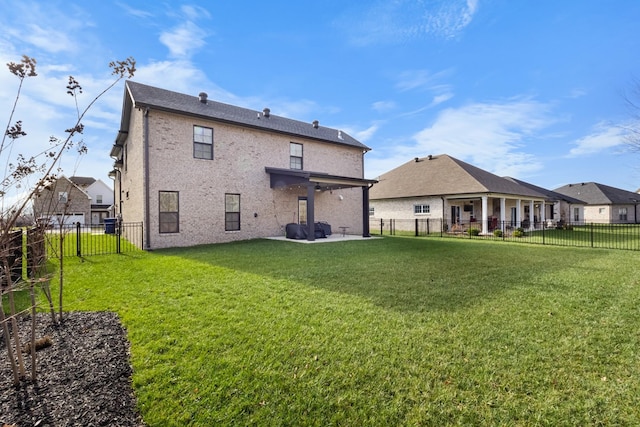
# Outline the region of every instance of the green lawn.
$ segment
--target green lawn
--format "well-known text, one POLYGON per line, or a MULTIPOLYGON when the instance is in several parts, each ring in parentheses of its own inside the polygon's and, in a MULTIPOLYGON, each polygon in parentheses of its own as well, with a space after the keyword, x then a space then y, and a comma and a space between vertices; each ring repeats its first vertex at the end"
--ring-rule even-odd
POLYGON ((116 310, 129 332, 134 370, 134 386, 142 415, 149 426, 267 425, 272 426, 397 426, 490 425, 511 426, 640 425, 640 281, 637 252, 556 247, 475 240, 387 238, 314 245, 264 240, 178 249, 66 260, 66 310, 116 310))

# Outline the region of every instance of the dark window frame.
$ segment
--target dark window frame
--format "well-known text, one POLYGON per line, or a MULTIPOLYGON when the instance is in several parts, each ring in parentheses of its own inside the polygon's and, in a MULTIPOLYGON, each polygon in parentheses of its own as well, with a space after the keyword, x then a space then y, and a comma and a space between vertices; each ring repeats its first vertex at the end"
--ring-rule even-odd
POLYGON ((241 195, 238 193, 225 193, 225 231, 241 231, 241 195), (237 197, 237 200, 230 204, 229 197, 237 197), (230 210, 232 209, 238 209, 236 210, 230 210))
POLYGON ((158 216, 159 224, 159 234, 180 233, 179 220, 179 191, 164 191, 160 190, 158 194, 159 218, 158 216), (175 210, 162 210, 168 208, 167 203, 171 204, 171 201, 164 200, 163 195, 175 195, 176 198, 175 203, 175 210))
POLYGON ((197 125, 193 125, 193 157, 197 159, 208 160, 213 160, 214 156, 213 143, 214 132, 213 128, 197 125), (197 130, 201 130, 201 132, 197 132, 197 130))
POLYGON ((304 151, 303 144, 300 143, 290 142, 290 169, 297 170, 303 170, 304 163, 303 162, 303 155, 304 151), (293 149, 299 147, 299 154, 298 150, 293 149))

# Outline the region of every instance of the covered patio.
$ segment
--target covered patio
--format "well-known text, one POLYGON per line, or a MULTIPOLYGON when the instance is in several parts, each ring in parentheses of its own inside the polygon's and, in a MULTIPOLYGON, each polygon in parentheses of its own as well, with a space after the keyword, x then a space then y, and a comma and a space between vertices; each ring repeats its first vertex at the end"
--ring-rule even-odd
MULTIPOLYGON (((370 238, 369 213, 369 190, 371 186, 377 182, 376 180, 332 175, 326 173, 298 170, 266 167, 265 170, 270 176, 270 187, 273 189, 298 187, 306 189, 306 209, 305 224, 307 228, 307 241, 315 241, 315 231, 311 230, 309 225, 315 225, 315 212, 316 194, 328 191, 330 192, 348 188, 355 188, 360 187, 362 190, 362 207, 361 211, 362 231, 362 238, 370 238)), ((342 232, 341 235, 346 233, 342 232)))

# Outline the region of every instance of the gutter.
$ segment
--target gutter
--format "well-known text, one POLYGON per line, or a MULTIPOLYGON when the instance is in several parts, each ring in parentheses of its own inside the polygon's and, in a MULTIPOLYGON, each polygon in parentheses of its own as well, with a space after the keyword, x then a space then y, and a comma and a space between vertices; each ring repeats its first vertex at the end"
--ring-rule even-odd
POLYGON ((151 246, 150 241, 151 237, 150 228, 150 197, 149 156, 149 120, 148 122, 149 107, 146 107, 143 114, 144 140, 144 153, 143 157, 144 169, 144 180, 145 184, 144 193, 145 191, 144 200, 145 221, 146 226, 144 227, 146 236, 144 246, 145 250, 150 250, 151 246))

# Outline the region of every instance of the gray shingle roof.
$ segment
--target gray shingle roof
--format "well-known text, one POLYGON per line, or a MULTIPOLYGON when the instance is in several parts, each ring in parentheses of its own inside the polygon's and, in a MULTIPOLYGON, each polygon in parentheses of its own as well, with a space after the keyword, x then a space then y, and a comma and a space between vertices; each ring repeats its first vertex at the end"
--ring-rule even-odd
MULTIPOLYGON (((198 96, 179 93, 131 81, 127 81, 125 85, 125 93, 129 93, 136 107, 147 107, 218 121, 301 137, 309 138, 325 142, 356 147, 367 151, 371 149, 343 131, 299 121, 272 114, 267 115, 261 110, 253 110, 209 100, 205 103, 201 102, 198 96)), ((125 113, 123 108, 123 120, 125 113)))
POLYGON ((440 155, 414 159, 380 176, 378 183, 370 189, 370 199, 379 199, 430 196, 439 196, 465 194, 478 194, 495 193, 544 199, 544 195, 538 192, 447 155, 440 155))
POLYGON ((559 193, 564 194, 582 200, 587 204, 592 205, 626 204, 637 203, 640 199, 640 194, 617 188, 593 182, 569 184, 554 190, 559 193))
POLYGON ((574 198, 570 196, 540 187, 518 179, 510 177, 504 177, 518 184, 529 188, 542 194, 546 196, 547 200, 552 201, 563 201, 567 202, 571 204, 585 204, 585 202, 579 199, 574 198))

